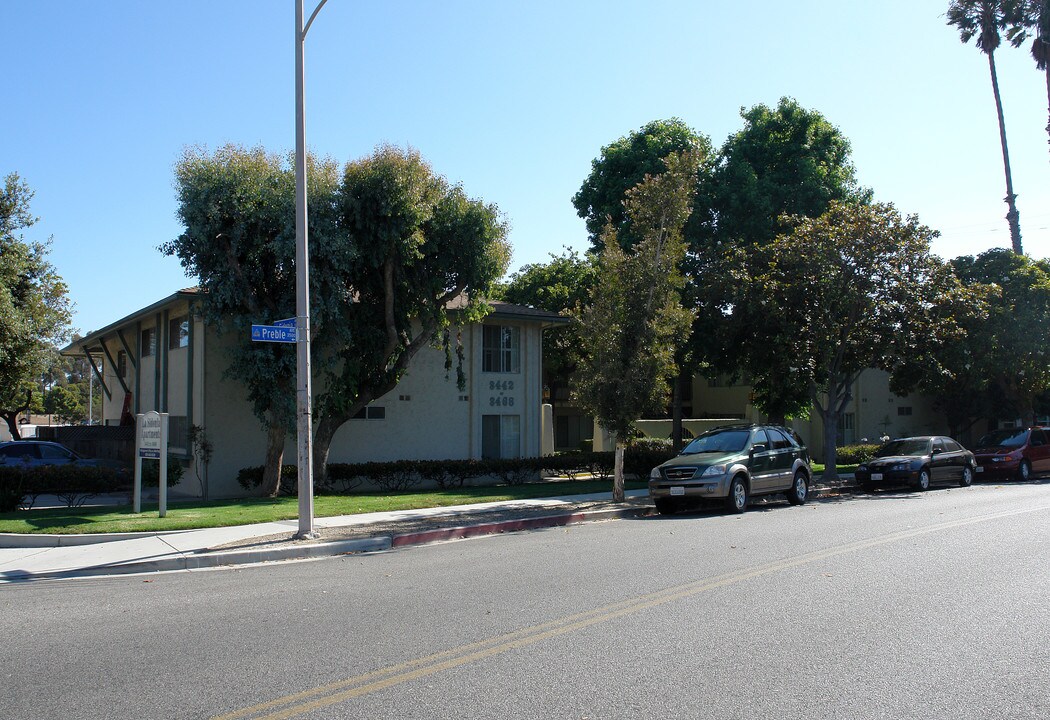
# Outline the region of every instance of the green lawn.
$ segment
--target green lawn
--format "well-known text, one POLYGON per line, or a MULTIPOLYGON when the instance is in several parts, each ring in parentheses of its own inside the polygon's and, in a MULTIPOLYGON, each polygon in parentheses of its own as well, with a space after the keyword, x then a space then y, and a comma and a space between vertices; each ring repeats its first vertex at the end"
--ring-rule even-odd
MULTIPOLYGON (((170 503, 166 518, 159 518, 155 505, 138 514, 132 513, 131 506, 36 509, 0 514, 0 532, 66 534, 159 531, 230 526, 298 518, 298 502, 296 497, 280 497, 200 502, 202 501, 170 503)), ((536 483, 513 486, 472 487, 450 490, 371 494, 325 495, 315 497, 315 518, 375 512, 427 508, 486 502, 611 491, 611 480, 579 480, 536 483)), ((626 481, 627 489, 645 488, 646 482, 626 481)))
MULTIPOLYGON (((847 474, 854 473, 858 466, 855 464, 853 465, 840 465, 836 467, 838 474, 847 474)), ((825 465, 821 463, 811 463, 811 467, 815 476, 824 473, 825 465)))

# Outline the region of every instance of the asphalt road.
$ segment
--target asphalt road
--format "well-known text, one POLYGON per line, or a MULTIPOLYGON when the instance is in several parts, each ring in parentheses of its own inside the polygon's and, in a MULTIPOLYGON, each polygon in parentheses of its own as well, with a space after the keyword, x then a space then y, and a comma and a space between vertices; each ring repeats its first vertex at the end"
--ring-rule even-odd
POLYGON ((839 718, 1050 719, 1050 482, 863 496, 796 507, 774 502, 739 516, 700 514, 612 521, 308 562, 203 572, 29 583, 0 588, 0 631, 4 648, 0 705, 1 718, 839 718))

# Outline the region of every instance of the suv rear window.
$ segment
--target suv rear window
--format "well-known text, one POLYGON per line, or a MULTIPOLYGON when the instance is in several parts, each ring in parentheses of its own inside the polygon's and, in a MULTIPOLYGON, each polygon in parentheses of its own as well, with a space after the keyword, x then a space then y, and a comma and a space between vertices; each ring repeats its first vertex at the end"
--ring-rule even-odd
POLYGON ((15 443, 2 448, 0 448, 0 455, 9 458, 17 458, 24 457, 37 458, 38 454, 34 445, 28 443, 24 444, 15 443))

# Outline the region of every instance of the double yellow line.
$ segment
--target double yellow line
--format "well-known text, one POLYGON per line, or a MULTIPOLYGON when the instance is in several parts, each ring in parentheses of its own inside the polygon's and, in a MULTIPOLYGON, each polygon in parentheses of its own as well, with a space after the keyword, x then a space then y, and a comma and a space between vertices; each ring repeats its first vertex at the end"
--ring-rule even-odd
POLYGON ((857 541, 829 549, 814 551, 789 558, 676 586, 472 643, 280 698, 219 716, 212 720, 234 720, 251 717, 255 720, 280 720, 293 717, 504 653, 668 603, 748 580, 819 561, 928 534, 1026 513, 1050 510, 1050 505, 999 512, 891 533, 880 537, 857 541))

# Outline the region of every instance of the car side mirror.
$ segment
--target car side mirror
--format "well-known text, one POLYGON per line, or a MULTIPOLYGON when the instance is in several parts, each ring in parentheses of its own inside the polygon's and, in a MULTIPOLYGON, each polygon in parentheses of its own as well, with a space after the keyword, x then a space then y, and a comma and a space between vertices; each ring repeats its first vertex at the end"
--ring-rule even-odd
POLYGON ((768 450, 768 444, 759 443, 751 446, 751 453, 755 453, 764 452, 768 450))

